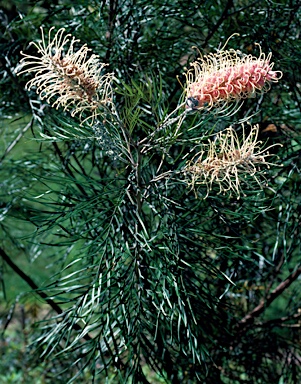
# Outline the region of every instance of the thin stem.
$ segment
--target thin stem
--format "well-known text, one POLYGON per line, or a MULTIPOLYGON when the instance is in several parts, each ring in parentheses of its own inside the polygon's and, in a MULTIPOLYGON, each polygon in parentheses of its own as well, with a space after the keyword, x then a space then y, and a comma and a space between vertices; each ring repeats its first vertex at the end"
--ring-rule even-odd
POLYGON ((1 158, 0 159, 0 165, 6 156, 15 146, 23 136, 27 130, 31 127, 32 127, 33 122, 33 118, 31 118, 30 122, 25 126, 19 134, 9 145, 5 150, 1 158))
POLYGON ((263 298, 257 306, 250 312, 241 319, 236 325, 239 330, 242 330, 252 323, 256 317, 257 317, 279 296, 301 275, 301 266, 297 269, 283 281, 272 291, 270 295, 268 295, 265 299, 263 298))
MULTIPOLYGON (((0 248, 0 254, 2 258, 12 269, 12 270, 20 276, 34 291, 36 293, 56 312, 59 314, 63 314, 64 313, 60 306, 51 299, 41 290, 39 288, 35 282, 34 282, 30 276, 29 276, 19 268, 2 248, 0 248)), ((77 324, 72 324, 72 328, 76 331, 82 331, 82 328, 77 324)), ((87 341, 91 341, 93 339, 87 334, 86 334, 82 337, 87 341)))

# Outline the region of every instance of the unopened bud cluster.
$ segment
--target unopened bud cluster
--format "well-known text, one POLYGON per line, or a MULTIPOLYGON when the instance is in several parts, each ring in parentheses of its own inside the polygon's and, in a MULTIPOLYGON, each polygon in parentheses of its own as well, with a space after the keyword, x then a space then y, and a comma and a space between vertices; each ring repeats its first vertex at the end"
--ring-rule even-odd
POLYGON ((282 76, 282 72, 273 70, 274 63, 271 63, 271 53, 266 56, 260 49, 260 54, 258 58, 251 55, 246 55, 236 50, 231 49, 229 50, 220 50, 216 53, 207 55, 199 59, 191 64, 192 68, 186 73, 187 83, 186 91, 187 93, 187 100, 194 103, 193 109, 205 109, 209 110, 213 108, 224 112, 229 102, 236 101, 246 98, 253 97, 257 93, 269 91, 271 82, 277 82, 282 76))

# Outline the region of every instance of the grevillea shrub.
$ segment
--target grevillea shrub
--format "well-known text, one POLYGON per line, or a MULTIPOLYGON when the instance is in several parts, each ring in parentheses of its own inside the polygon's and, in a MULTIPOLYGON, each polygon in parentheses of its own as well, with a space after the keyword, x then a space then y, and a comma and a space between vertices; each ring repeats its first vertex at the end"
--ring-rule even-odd
MULTIPOLYGON (((0 231, 1 283, 4 300, 14 288, 19 305, 0 309, 6 313, 2 324, 7 332, 17 308, 21 314, 22 353, 10 364, 16 366, 10 371, 6 358, 0 365, 8 375, 3 381, 10 381, 17 370, 17 380, 26 382, 43 370, 39 381, 44 384, 90 383, 143 384, 249 383, 260 384, 300 382, 299 304, 300 250, 300 142, 299 63, 300 41, 297 37, 300 12, 297 3, 263 1, 255 4, 238 1, 199 2, 130 0, 107 2, 60 1, 40 3, 31 9, 22 3, 26 12, 1 9, 0 68, 0 114, 4 122, 0 130, 0 231), (21 279, 29 288, 26 295, 16 288, 21 279)), ((10 333, 5 333, 0 349, 5 352, 10 333)))

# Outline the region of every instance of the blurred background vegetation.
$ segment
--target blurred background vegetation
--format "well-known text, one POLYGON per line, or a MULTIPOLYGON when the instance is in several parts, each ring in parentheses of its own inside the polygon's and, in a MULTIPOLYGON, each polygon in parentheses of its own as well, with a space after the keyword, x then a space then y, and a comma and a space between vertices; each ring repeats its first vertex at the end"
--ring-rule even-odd
MULTIPOLYGON (((301 6, 298 0, 145 1, 141 0, 73 1, 11 1, 0 1, 0 278, 1 350, 0 383, 67 383, 75 377, 78 383, 268 383, 291 384, 301 382, 300 202, 301 58, 301 6), (145 281, 133 284, 136 272, 132 264, 134 241, 126 251, 122 241, 131 237, 126 231, 135 220, 129 198, 120 196, 131 175, 118 158, 112 160, 110 143, 87 138, 78 140, 76 122, 62 112, 53 110, 39 99, 35 92, 26 92, 24 87, 30 76, 16 76, 16 69, 21 58, 20 51, 32 52, 28 42, 40 40, 40 28, 64 28, 89 46, 129 88, 118 89, 116 102, 123 120, 131 127, 137 140, 167 112, 176 107, 183 91, 179 82, 185 83, 183 72, 197 56, 196 46, 202 54, 213 52, 235 33, 228 46, 258 56, 257 42, 265 53, 272 52, 275 69, 283 71, 283 78, 268 94, 246 101, 235 117, 236 121, 252 114, 252 124, 260 124, 260 139, 268 145, 280 142, 283 146, 273 148, 282 166, 269 168, 265 176, 269 185, 262 191, 249 192, 239 200, 213 194, 206 200, 197 199, 177 181, 166 186, 164 181, 156 187, 142 213, 152 237, 151 252, 143 254, 145 281), (103 313, 90 314, 91 328, 86 327, 85 306, 90 297, 95 276, 105 267, 112 273, 112 292, 106 291, 109 303, 121 289, 125 299, 114 306, 99 304, 103 313), (54 137, 62 128, 70 132, 66 141, 43 140, 40 133, 54 137), (123 338, 103 335, 107 325, 124 329, 123 338), (126 346, 121 355, 117 353, 121 339, 126 346), (115 269, 115 263, 124 263, 124 269, 115 269), (175 263, 176 253, 182 261, 182 265, 175 263), (164 302, 162 312, 154 310, 164 302), (109 234, 104 247, 104 233, 109 234), (154 89, 150 92, 149 78, 154 89)), ((172 145, 161 171, 180 168, 183 145, 172 145)), ((234 119, 209 117, 205 124, 218 130, 232 123, 234 119)), ((148 160, 158 166, 162 155, 160 147, 148 160)), ((151 180, 152 164, 146 163, 143 169, 145 180, 151 180)), ((188 131, 182 142, 191 139, 188 131)))

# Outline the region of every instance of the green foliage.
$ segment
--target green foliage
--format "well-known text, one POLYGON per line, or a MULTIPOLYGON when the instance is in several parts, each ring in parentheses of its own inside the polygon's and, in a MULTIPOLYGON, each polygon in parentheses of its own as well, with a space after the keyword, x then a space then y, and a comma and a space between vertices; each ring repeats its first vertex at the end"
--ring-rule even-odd
POLYGON ((1 268, 3 336, 2 382, 81 383, 297 383, 301 381, 300 356, 300 244, 299 206, 300 202, 300 81, 298 73, 300 58, 300 6, 297 1, 260 2, 240 1, 191 2, 158 0, 94 1, 62 1, 50 2, 1 2, 0 93, 1 139, 0 208, 1 268), (34 54, 33 47, 27 43, 40 39, 40 25, 47 31, 51 27, 64 28, 85 43, 107 63, 117 78, 113 111, 106 110, 92 128, 61 110, 52 109, 32 91, 28 93, 23 88, 30 75, 16 76, 21 50, 34 54), (275 68, 284 71, 283 79, 265 95, 247 100, 233 117, 185 110, 183 90, 185 68, 197 55, 194 45, 203 53, 211 52, 236 32, 241 34, 229 40, 229 46, 254 55, 258 53, 255 43, 260 43, 264 52, 272 52, 275 68), (247 118, 260 125, 260 138, 266 147, 280 142, 283 147, 273 146, 275 167, 263 170, 258 177, 268 183, 261 188, 248 177, 241 198, 219 194, 216 184, 206 199, 206 185, 194 192, 187 187, 183 169, 211 135, 232 124, 236 127, 247 118), (35 315, 27 315, 22 348, 12 329, 18 312, 13 306, 11 282, 17 274, 29 287, 16 285, 16 299, 27 305, 29 314, 36 297, 43 303, 35 315))

